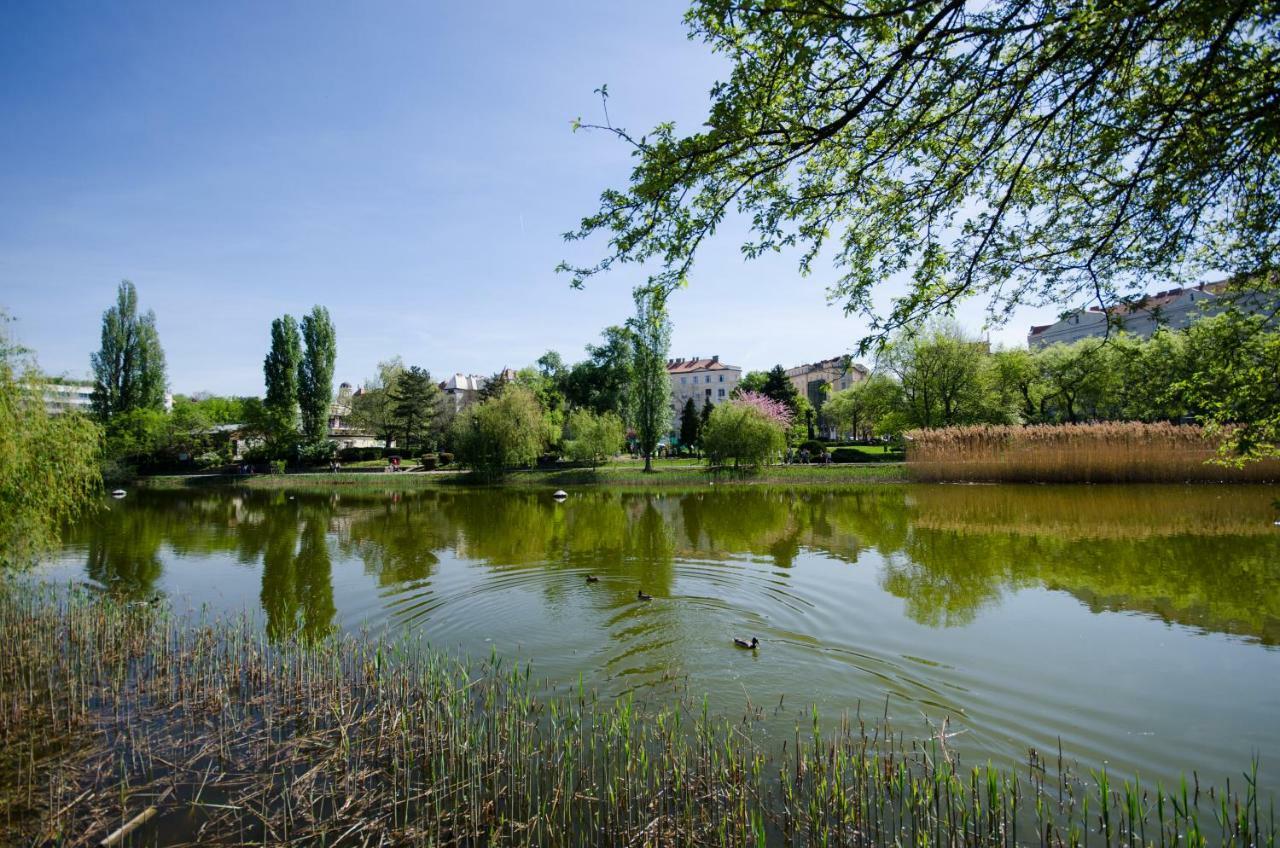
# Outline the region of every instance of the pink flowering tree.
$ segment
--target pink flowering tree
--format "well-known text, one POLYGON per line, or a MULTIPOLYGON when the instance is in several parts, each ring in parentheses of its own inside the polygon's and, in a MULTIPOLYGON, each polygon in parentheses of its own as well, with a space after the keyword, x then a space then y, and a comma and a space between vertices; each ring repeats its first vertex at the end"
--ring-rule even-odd
POLYGON ((767 417, 780 425, 784 431, 789 430, 793 422, 793 415, 788 406, 761 393, 752 391, 746 391, 740 393, 735 402, 757 409, 767 417))

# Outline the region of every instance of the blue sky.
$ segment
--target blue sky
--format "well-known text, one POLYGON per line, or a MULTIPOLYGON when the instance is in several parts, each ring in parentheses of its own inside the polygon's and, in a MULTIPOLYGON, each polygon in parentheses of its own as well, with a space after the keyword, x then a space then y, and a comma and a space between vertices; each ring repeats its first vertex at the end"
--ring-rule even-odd
MULTIPOLYGON (((260 393, 270 320, 324 303, 334 317, 339 341, 337 379, 358 382, 372 374, 377 361, 397 354, 441 377, 456 371, 483 373, 529 364, 549 347, 573 362, 604 326, 625 320, 636 275, 625 268, 574 292, 553 268, 560 259, 594 259, 601 246, 566 246, 560 235, 593 209, 600 189, 623 184, 631 164, 624 145, 601 134, 571 133, 572 117, 600 118, 595 88, 607 82, 614 123, 641 131, 664 119, 692 129, 705 113, 708 89, 726 69, 701 43, 687 40, 680 1, 609 3, 156 3, 10 2, 0 8, 0 305, 17 321, 9 328, 50 373, 84 374, 119 279, 134 280, 143 306, 155 309, 174 392, 260 393)), ((850 351, 866 326, 826 302, 827 269, 801 279, 792 255, 744 263, 729 231, 703 253, 688 288, 673 298, 673 356, 714 355, 748 369, 802 363, 850 351)), ((1016 344, 1043 311, 1024 313, 991 340, 1016 344)), ((975 303, 960 318, 977 330, 982 309, 975 303)))

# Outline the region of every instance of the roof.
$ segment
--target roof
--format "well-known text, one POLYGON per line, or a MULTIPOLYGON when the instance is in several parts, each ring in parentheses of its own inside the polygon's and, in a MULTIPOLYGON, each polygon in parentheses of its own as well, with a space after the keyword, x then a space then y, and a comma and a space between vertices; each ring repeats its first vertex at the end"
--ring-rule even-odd
MULTIPOLYGON (((1226 290, 1232 282, 1229 278, 1211 283, 1201 283, 1196 286, 1174 288, 1152 294, 1131 302, 1120 303, 1105 310, 1097 305, 1071 314, 1089 313, 1100 314, 1105 313, 1123 316, 1142 311, 1150 312, 1158 310, 1186 294, 1193 293, 1207 293, 1215 296, 1226 290)), ((1029 336, 1039 335, 1055 325, 1032 325, 1029 336)))
POLYGON ((694 357, 687 359, 681 358, 668 360, 666 368, 669 374, 689 373, 696 371, 741 371, 741 368, 721 362, 718 355, 708 359, 694 357))
POLYGON ((812 363, 808 363, 787 369, 785 373, 790 377, 799 376, 817 371, 835 370, 844 373, 857 372, 863 374, 870 374, 869 368, 859 363, 853 362, 848 356, 838 356, 812 363))
POLYGON ((459 373, 455 373, 439 384, 440 388, 445 391, 478 391, 482 389, 487 381, 486 377, 478 375, 466 375, 459 373))

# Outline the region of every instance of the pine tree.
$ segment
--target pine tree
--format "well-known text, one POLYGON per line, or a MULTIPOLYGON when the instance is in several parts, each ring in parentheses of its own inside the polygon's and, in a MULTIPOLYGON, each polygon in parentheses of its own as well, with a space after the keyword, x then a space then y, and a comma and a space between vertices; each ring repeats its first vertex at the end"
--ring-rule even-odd
POLYGON ((408 448, 415 440, 420 443, 427 442, 441 415, 442 397, 440 390, 427 370, 414 366, 400 374, 391 393, 392 409, 392 418, 404 434, 404 448, 408 448))

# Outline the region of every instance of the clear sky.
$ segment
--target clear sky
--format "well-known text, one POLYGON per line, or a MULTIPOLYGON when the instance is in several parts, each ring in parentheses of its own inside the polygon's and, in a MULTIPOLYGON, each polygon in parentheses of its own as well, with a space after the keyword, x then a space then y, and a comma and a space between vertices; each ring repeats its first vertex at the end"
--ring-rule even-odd
MULTIPOLYGON (((560 235, 593 209, 601 188, 623 185, 631 165, 626 147, 603 134, 571 133, 570 119, 601 117, 593 89, 607 82, 613 122, 639 132, 665 119, 691 130, 705 114, 708 89, 726 70, 701 42, 687 40, 681 1, 527 3, 127 2, 111 4, 33 0, 0 4, 0 302, 15 320, 10 329, 50 373, 83 376, 119 279, 134 280, 142 305, 155 310, 173 392, 259 393, 271 319, 285 312, 300 315, 317 302, 329 307, 338 331, 337 379, 358 383, 373 373, 377 361, 398 354, 441 378, 456 371, 482 373, 529 364, 548 348, 574 362, 604 326, 625 320, 636 273, 624 267, 576 292, 553 269, 560 259, 596 259, 604 245, 565 245, 560 235)), ((712 356, 749 369, 795 365, 851 351, 866 325, 825 302, 829 268, 801 279, 793 255, 743 262, 731 227, 701 255, 689 288, 673 298, 674 356, 712 356)), ((1030 324, 1051 316, 1024 311, 992 341, 1017 344, 1030 324)), ((982 309, 975 303, 960 318, 977 331, 982 309)))

